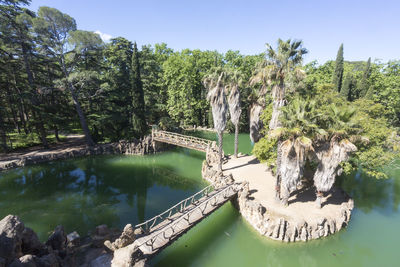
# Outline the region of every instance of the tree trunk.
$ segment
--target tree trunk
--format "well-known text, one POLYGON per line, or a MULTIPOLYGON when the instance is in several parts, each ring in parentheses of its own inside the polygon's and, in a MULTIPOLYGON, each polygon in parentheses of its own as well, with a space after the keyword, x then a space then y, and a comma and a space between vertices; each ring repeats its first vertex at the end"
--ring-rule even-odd
POLYGON ((260 119, 263 109, 263 107, 257 103, 256 103, 254 104, 253 104, 250 110, 250 138, 252 142, 253 143, 254 143, 258 142, 261 137, 260 132, 260 131, 263 127, 263 123, 260 119))
POLYGON ((59 131, 57 126, 55 126, 54 129, 55 139, 56 137, 57 142, 61 142, 60 138, 59 137, 59 131))
POLYGON ((218 133, 218 140, 219 144, 218 142, 219 154, 219 169, 222 173, 222 163, 223 159, 222 159, 223 143, 223 133, 224 132, 220 131, 218 133))
POLYGON ((281 124, 279 120, 279 117, 281 113, 281 109, 285 104, 285 89, 284 82, 285 81, 281 80, 279 86, 274 86, 273 91, 272 89, 273 105, 273 110, 271 118, 269 125, 269 129, 272 130, 277 129, 275 128, 281 127, 281 124))
MULTIPOLYGON (((38 108, 39 104, 39 102, 36 97, 35 87, 34 82, 33 75, 30 67, 30 63, 28 57, 28 52, 26 47, 22 42, 21 45, 23 57, 25 68, 27 74, 29 85, 31 90, 32 96, 30 100, 33 105, 32 109, 33 109, 34 112, 34 109, 38 108)), ((35 126, 39 135, 39 137, 42 143, 45 148, 48 148, 48 143, 46 137, 46 133, 41 112, 39 109, 37 116, 37 121, 35 118, 35 126)))
POLYGON ((239 128, 239 124, 238 122, 235 126, 235 133, 234 148, 234 157, 237 158, 238 154, 238 140, 239 128))
POLYGON ((3 119, 2 114, 0 114, 0 146, 4 152, 7 152, 8 150, 6 134, 6 130, 4 126, 5 125, 3 119))
POLYGON ((313 178, 314 182, 317 192, 317 206, 322 206, 318 202, 322 201, 318 195, 319 192, 328 192, 332 187, 335 181, 336 176, 342 174, 342 169, 339 163, 347 161, 351 153, 357 150, 356 146, 346 139, 339 141, 339 137, 333 136, 330 141, 323 144, 315 149, 318 160, 319 161, 318 166, 313 178))
MULTIPOLYGON (((272 90, 273 104, 273 110, 271 118, 269 125, 269 130, 273 130, 281 126, 279 119, 280 113, 281 113, 280 109, 285 103, 285 93, 284 80, 281 78, 279 86, 274 86, 272 90)), ((277 150, 277 158, 276 181, 276 199, 278 200, 280 199, 281 183, 282 178, 280 173, 282 158, 282 151, 281 147, 282 145, 282 141, 278 139, 277 150)))
MULTIPOLYGON (((81 126, 84 132, 86 143, 90 146, 94 146, 94 143, 92 138, 90 134, 89 128, 88 128, 85 116, 82 110, 76 94, 75 93, 75 89, 72 83, 70 82, 66 82, 68 83, 68 87, 72 97, 75 107, 76 111, 77 111, 81 126)), ((60 59, 60 60, 65 78, 68 80, 69 75, 66 68, 65 63, 63 58, 60 59)))
POLYGON ((280 172, 281 166, 282 156, 282 152, 281 148, 282 142, 281 140, 278 140, 277 147, 277 155, 276 174, 276 186, 275 188, 276 192, 275 197, 278 202, 280 200, 280 196, 281 178, 280 172))

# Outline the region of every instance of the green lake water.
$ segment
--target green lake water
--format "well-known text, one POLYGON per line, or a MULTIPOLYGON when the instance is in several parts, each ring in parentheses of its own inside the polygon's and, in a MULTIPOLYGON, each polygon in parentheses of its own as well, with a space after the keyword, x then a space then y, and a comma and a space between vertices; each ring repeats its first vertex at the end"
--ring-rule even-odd
MULTIPOLYGON (((121 228, 128 223, 136 224, 157 214, 204 187, 206 183, 201 179, 201 164, 205 157, 204 153, 182 149, 177 149, 172 151, 146 156, 100 156, 53 162, 12 170, 0 174, 0 217, 10 214, 16 214, 44 240, 56 225, 62 224, 68 232, 76 230, 83 236, 97 225, 102 224, 121 228)), ((342 178, 337 182, 355 199, 355 206, 349 226, 337 234, 326 238, 305 243, 288 244, 266 239, 253 230, 240 216, 236 209, 229 202, 204 220, 149 262, 153 266, 382 266, 399 266, 400 210, 400 171, 393 166, 387 167, 391 178, 384 180, 378 180, 358 174, 342 178)), ((252 150, 248 135, 242 134, 239 139, 239 152, 248 153, 252 150)), ((233 153, 233 135, 225 135, 224 142, 225 153, 233 153)), ((195 135, 215 139, 215 134, 202 132, 195 135)))

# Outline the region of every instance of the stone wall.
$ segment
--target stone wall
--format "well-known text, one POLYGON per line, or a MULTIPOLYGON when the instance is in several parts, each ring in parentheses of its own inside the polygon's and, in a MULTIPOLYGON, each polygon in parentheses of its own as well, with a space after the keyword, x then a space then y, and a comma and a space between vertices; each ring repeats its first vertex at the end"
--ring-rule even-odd
MULTIPOLYGON (((348 197, 348 201, 341 204, 341 213, 339 217, 335 218, 312 218, 308 221, 296 221, 281 215, 270 213, 268 209, 259 203, 256 199, 249 197, 249 186, 246 182, 238 193, 238 198, 233 202, 248 223, 262 235, 272 239, 287 242, 306 241, 328 236, 337 232, 347 225, 350 219, 351 212, 354 206, 353 200, 348 197)), ((218 155, 216 150, 212 148, 207 153, 206 159, 203 163, 202 170, 202 177, 210 183, 222 184, 226 183, 226 179, 234 179, 231 177, 228 178, 218 171, 218 155)))
POLYGON ((267 209, 255 200, 249 198, 249 189, 248 184, 238 193, 237 203, 235 203, 243 217, 262 235, 272 239, 286 242, 307 241, 324 237, 335 233, 339 231, 349 223, 351 211, 353 208, 353 202, 350 198, 348 202, 342 204, 341 211, 341 216, 336 218, 320 218, 316 219, 312 218, 308 221, 296 221, 277 215, 268 213, 267 209))

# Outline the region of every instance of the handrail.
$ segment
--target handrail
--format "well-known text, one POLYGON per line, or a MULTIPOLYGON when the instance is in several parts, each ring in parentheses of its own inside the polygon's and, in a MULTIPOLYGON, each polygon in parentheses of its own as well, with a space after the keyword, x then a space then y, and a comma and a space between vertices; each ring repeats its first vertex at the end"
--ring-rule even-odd
POLYGON ((192 141, 196 141, 207 144, 207 145, 213 142, 212 140, 205 139, 192 136, 189 136, 176 133, 170 132, 165 131, 153 130, 153 136, 158 137, 164 137, 173 136, 180 137, 184 139, 188 139, 192 141))
MULTIPOLYGON (((186 212, 178 219, 172 224, 162 229, 164 231, 161 231, 155 235, 150 238, 145 240, 135 247, 139 247, 148 242, 151 241, 151 245, 154 250, 153 245, 156 239, 157 238, 162 234, 164 234, 164 238, 166 239, 165 234, 166 230, 171 228, 177 225, 180 221, 185 220, 189 221, 190 212, 200 208, 200 204, 199 206, 197 206, 193 209, 186 212), (186 215, 188 215, 186 220, 186 215)), ((226 191, 230 189, 233 189, 234 184, 233 184, 225 186, 223 189, 221 189, 208 200, 209 202, 213 198, 214 198, 216 202, 217 195, 218 196, 226 191)), ((223 195, 224 199, 227 198, 227 195, 223 195)), ((174 231, 172 228, 172 232, 174 233, 174 231)), ((168 238, 168 239, 172 237, 172 235, 168 238)))
POLYGON ((157 219, 162 219, 160 222, 165 220, 166 218, 170 218, 171 216, 183 211, 188 205, 187 201, 190 200, 190 204, 189 205, 193 204, 196 201, 195 198, 200 195, 202 196, 199 199, 205 196, 208 196, 209 193, 213 191, 214 187, 213 183, 195 194, 181 201, 172 207, 165 211, 142 223, 136 225, 134 229, 141 228, 145 233, 149 233, 152 227, 156 225, 157 219), (163 217, 168 213, 167 217, 163 219, 163 217), (176 212, 172 213, 174 210, 179 212, 176 212), (175 208, 179 207, 179 209, 175 208))

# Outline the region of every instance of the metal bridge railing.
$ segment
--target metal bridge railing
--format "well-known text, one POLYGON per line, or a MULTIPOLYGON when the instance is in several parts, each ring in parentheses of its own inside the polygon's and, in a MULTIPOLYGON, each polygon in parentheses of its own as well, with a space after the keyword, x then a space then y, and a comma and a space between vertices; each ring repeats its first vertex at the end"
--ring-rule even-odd
POLYGON ((189 145, 195 143, 193 144, 198 144, 204 146, 206 149, 213 141, 196 137, 184 135, 176 133, 164 131, 154 129, 153 128, 152 133, 153 138, 157 139, 158 138, 162 140, 169 141, 171 141, 177 144, 182 144, 189 145))
MULTIPOLYGON (((190 223, 190 216, 195 210, 199 209, 204 216, 204 212, 209 202, 213 206, 217 205, 217 199, 221 194, 224 200, 231 196, 230 190, 234 193, 238 192, 235 189, 236 184, 231 184, 219 189, 216 194, 214 194, 211 198, 206 200, 203 210, 201 209, 200 205, 196 206, 192 209, 183 214, 172 224, 167 226, 158 233, 143 241, 139 244, 136 244, 136 247, 139 247, 145 244, 152 247, 153 251, 159 248, 154 248, 154 245, 158 238, 163 238, 164 240, 168 240, 173 237, 176 232, 175 231, 174 227, 178 225, 183 219, 188 223, 190 223), (166 232, 169 230, 173 230, 169 237, 166 236, 166 232), (214 200, 214 203, 211 201, 214 200)), ((209 186, 200 191, 199 193, 206 189, 211 186, 209 186)), ((171 208, 172 209, 180 203, 171 208)), ((152 220, 158 216, 151 219, 152 220)))
POLYGON ((165 211, 142 223, 135 226, 136 229, 141 228, 143 232, 147 234, 151 231, 153 227, 165 220, 170 218, 174 215, 178 213, 182 213, 187 207, 195 203, 202 198, 209 195, 209 193, 213 191, 214 189, 214 185, 210 185, 193 195, 181 201, 172 207, 165 211))

